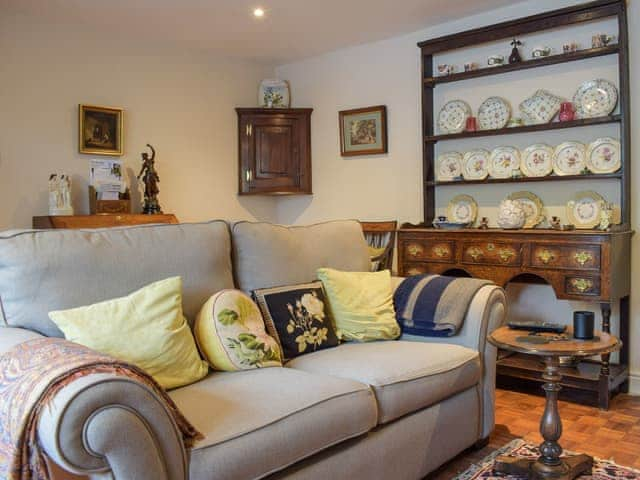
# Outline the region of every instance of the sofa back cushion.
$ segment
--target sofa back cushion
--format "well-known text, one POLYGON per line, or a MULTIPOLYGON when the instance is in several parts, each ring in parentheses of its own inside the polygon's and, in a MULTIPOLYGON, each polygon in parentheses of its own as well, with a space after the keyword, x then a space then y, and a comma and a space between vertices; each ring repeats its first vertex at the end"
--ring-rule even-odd
POLYGON ((170 225, 150 225, 122 228, 90 230, 57 230, 9 232, 0 235, 0 297, 5 325, 30 329, 48 336, 64 336, 48 316, 48 312, 82 306, 124 296, 153 282, 176 276, 182 277, 184 314, 191 323, 203 304, 214 292, 227 288, 233 288, 230 239, 228 225, 221 220, 205 223, 170 225))
POLYGON ((250 292, 256 289, 307 283, 315 280, 317 268, 326 267, 347 271, 370 271, 370 262, 368 248, 359 222, 354 220, 340 220, 305 226, 285 226, 266 223, 238 222, 232 226, 232 237, 235 279, 238 288, 250 292))

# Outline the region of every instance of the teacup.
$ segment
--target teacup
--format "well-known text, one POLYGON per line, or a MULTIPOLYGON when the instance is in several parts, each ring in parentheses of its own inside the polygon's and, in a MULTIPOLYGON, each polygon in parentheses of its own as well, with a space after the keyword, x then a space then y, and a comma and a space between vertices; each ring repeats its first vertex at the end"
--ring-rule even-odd
POLYGON ((542 46, 544 47, 537 47, 533 49, 532 54, 532 58, 536 58, 546 57, 552 54, 552 48, 547 46, 542 46))
POLYGON ((614 41, 614 37, 613 35, 603 34, 592 35, 592 47, 595 48, 600 48, 605 47, 614 41))
POLYGON ((466 72, 475 70, 478 68, 478 64, 474 62, 469 62, 464 64, 464 69, 466 72))
POLYGON ((439 64, 437 67, 438 73, 441 75, 448 75, 454 72, 454 70, 455 66, 450 64, 439 64))
POLYGON ((503 65, 505 61, 505 57, 502 55, 491 55, 490 57, 489 55, 487 62, 489 66, 494 66, 503 65))
POLYGON ((576 42, 572 42, 570 43, 564 43, 562 47, 563 53, 572 53, 577 51, 579 47, 579 46, 576 42))

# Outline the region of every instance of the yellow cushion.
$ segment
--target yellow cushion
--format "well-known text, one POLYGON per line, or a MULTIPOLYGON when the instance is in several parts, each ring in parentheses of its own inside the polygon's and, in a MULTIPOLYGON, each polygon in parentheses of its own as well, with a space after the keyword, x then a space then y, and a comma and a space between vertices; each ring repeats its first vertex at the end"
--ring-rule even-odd
POLYGON ((149 285, 127 296, 69 310, 49 312, 49 317, 62 331, 67 339, 127 362, 137 365, 148 373, 165 389, 173 388, 195 382, 207 374, 208 366, 200 357, 191 331, 183 315, 182 306, 182 281, 180 277, 172 277, 149 285))
POLYGON ((274 338, 266 333, 265 326, 261 313, 257 305, 242 291, 229 289, 221 291, 213 295, 204 305, 197 316, 194 331, 200 350, 213 368, 217 370, 228 371, 244 370, 265 367, 282 366, 280 347, 274 338))
POLYGON ((323 283, 329 302, 330 309, 336 325, 338 338, 346 340, 369 341, 395 339, 401 334, 400 329, 395 317, 391 284, 391 276, 388 270, 377 272, 344 272, 328 268, 320 268, 317 272, 318 277, 323 283))

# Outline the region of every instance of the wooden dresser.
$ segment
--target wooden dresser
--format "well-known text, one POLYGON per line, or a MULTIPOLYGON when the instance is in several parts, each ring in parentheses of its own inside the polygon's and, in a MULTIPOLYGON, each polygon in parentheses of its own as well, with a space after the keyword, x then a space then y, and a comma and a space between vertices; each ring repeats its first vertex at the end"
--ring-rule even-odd
POLYGON ((36 216, 32 218, 33 229, 82 229, 103 228, 149 224, 177 224, 178 221, 174 214, 159 214, 155 215, 137 214, 100 214, 96 215, 51 216, 36 216))
MULTIPOLYGON (((623 343, 619 364, 610 365, 608 355, 603 356, 602 362, 583 363, 577 368, 563 370, 564 386, 590 391, 598 395, 598 404, 607 409, 611 390, 628 390, 630 266, 631 231, 610 232, 596 231, 512 230, 487 229, 441 230, 430 228, 402 228, 398 235, 398 255, 399 275, 406 276, 427 273, 455 275, 489 279, 503 287, 510 282, 545 283, 552 287, 558 299, 597 302, 601 309, 603 318, 602 331, 610 332, 611 304, 620 301, 620 337, 623 343)), ((501 359, 498 363, 498 375, 530 380, 540 380, 541 364, 534 358, 519 354, 501 359)), ((547 321, 559 321, 550 317, 547 321)))

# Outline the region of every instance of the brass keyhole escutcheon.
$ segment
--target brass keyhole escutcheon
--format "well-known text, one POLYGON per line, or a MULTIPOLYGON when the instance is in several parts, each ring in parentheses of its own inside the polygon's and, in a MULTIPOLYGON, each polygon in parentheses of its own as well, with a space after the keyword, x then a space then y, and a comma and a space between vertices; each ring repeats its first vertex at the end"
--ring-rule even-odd
POLYGON ((409 255, 413 256, 417 256, 423 252, 423 248, 421 246, 414 244, 410 244, 407 248, 409 255))
POLYGON ((587 263, 593 261, 593 254, 587 251, 579 251, 574 254, 574 260, 582 266, 583 266, 587 263))
POLYGON ((439 246, 435 246, 433 249, 434 254, 438 257, 441 258, 445 258, 449 256, 450 255, 450 251, 447 247, 439 246))
POLYGON ((500 259, 501 259, 503 263, 507 263, 515 254, 513 250, 509 249, 501 249, 497 252, 500 259))
POLYGON ((591 290, 593 286, 593 282, 591 280, 580 278, 575 278, 577 279, 572 279, 571 283, 575 289, 581 293, 584 293, 591 290))
POLYGON ((482 257, 484 252, 479 248, 477 247, 471 247, 467 250, 467 254, 472 257, 473 260, 476 261, 481 257, 482 257))
POLYGON ((555 256, 553 252, 547 249, 544 249, 539 251, 537 256, 540 261, 544 264, 548 264, 553 261, 555 261, 555 256))

